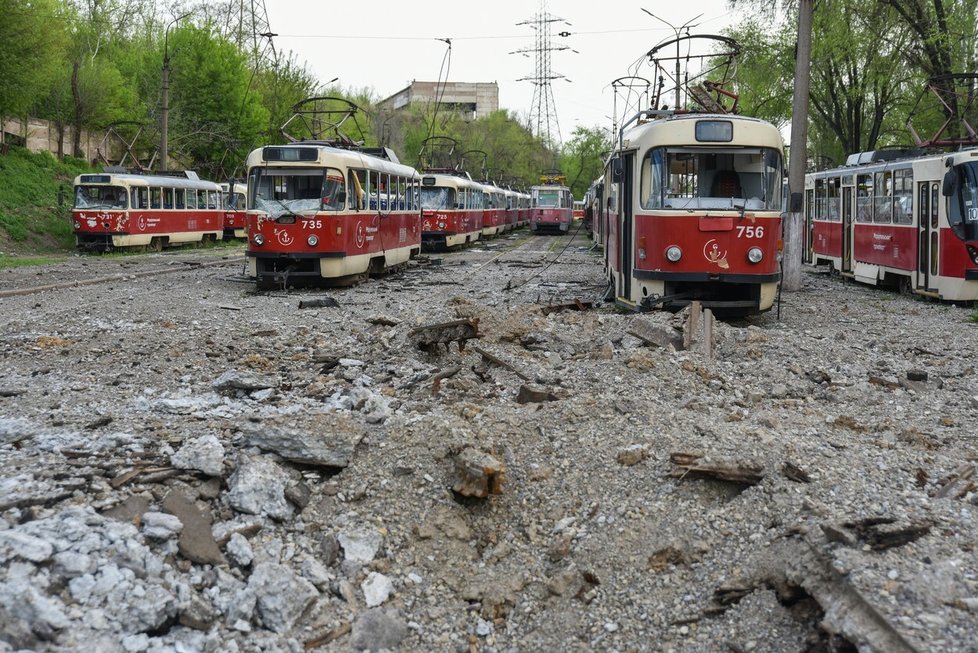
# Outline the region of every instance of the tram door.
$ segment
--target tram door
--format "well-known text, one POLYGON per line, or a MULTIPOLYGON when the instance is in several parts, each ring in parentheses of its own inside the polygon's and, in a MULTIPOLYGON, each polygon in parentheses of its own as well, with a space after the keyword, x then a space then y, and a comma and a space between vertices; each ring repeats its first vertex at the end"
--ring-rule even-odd
POLYGON ((841 268, 841 272, 852 272, 853 233, 853 215, 852 217, 854 187, 850 186, 843 186, 842 191, 842 236, 843 240, 841 268))
POLYGON ((940 188, 937 182, 926 181, 917 184, 918 234, 918 263, 917 288, 925 290, 930 287, 930 277, 937 274, 938 256, 938 214, 940 203, 940 188))
POLYGON ((634 152, 624 154, 621 158, 622 171, 621 184, 619 223, 619 259, 621 266, 618 296, 630 301, 634 261, 633 242, 634 238, 633 229, 634 224, 633 207, 633 193, 635 186, 634 175, 634 152))

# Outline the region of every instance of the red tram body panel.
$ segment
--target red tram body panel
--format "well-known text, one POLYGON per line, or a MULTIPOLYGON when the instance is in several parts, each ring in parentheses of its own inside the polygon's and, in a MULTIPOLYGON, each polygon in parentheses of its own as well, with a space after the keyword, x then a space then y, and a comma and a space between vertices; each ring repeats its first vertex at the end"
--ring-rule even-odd
POLYGON ((74 182, 75 201, 71 216, 78 249, 104 251, 124 247, 150 247, 158 250, 170 245, 215 240, 224 233, 224 211, 219 186, 215 183, 198 179, 193 172, 182 177, 159 175, 105 173, 79 175, 74 182))
POLYGON ((296 143, 289 145, 263 147, 252 152, 248 159, 248 271, 260 287, 300 280, 342 284, 364 280, 368 274, 379 273, 403 265, 421 250, 421 207, 418 189, 420 177, 413 168, 366 152, 336 148, 328 145, 296 143))
POLYGON ((605 267, 618 304, 631 309, 679 308, 694 301, 727 314, 753 314, 772 308, 780 279, 779 258, 781 239, 781 187, 783 171, 783 142, 777 128, 763 121, 742 116, 648 111, 631 119, 639 124, 623 132, 619 148, 607 162, 602 191, 603 199, 597 218, 599 225, 606 224, 605 267))
POLYGON ((805 206, 806 234, 810 235, 804 253, 805 262, 817 265, 829 265, 831 269, 862 283, 893 286, 909 292, 949 301, 978 301, 978 208, 978 163, 978 149, 949 153, 927 153, 917 150, 893 150, 853 154, 843 167, 811 173, 806 176, 805 206))
POLYGON ((420 195, 422 218, 422 242, 424 246, 434 249, 451 248, 473 243, 481 237, 483 225, 483 206, 484 196, 481 185, 473 181, 463 173, 425 173, 421 179, 420 195))
POLYGON ((541 185, 531 186, 530 230, 536 232, 565 233, 569 231, 573 216, 572 197, 569 188, 561 183, 555 177, 543 176, 541 185))

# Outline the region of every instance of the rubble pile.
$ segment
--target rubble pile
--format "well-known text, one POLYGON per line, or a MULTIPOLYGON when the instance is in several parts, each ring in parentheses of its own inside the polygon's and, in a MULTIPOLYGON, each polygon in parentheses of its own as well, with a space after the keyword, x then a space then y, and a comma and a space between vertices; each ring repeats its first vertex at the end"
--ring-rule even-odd
MULTIPOLYGON (((259 651, 768 651, 972 651, 978 636, 978 499, 976 425, 978 418, 978 328, 965 308, 919 301, 807 271, 802 292, 784 294, 781 311, 689 333, 696 312, 629 314, 599 301, 604 287, 600 258, 582 237, 548 267, 550 239, 517 234, 490 244, 415 262, 407 272, 348 289, 256 292, 238 277, 238 261, 72 289, 71 279, 162 265, 168 255, 73 259, 42 269, 0 271, 0 290, 64 282, 65 287, 0 300, 0 651, 212 652, 259 651)), ((215 259, 227 250, 180 253, 181 258, 215 259)))

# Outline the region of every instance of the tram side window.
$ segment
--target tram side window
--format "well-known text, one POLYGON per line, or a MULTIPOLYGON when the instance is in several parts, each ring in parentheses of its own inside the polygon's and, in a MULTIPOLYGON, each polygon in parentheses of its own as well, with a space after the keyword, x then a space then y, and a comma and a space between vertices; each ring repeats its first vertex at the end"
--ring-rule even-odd
POLYGON ((186 193, 186 205, 188 209, 192 209, 196 210, 199 206, 198 201, 198 197, 196 189, 189 189, 186 193))
POLYGON ((135 209, 145 209, 149 207, 148 192, 148 188, 133 188, 131 191, 131 206, 135 209))
POLYGON ((893 222, 896 224, 913 224, 913 182, 911 169, 902 169, 894 171, 893 175, 894 179, 894 191, 893 222))
POLYGON ((874 222, 879 223, 890 223, 892 220, 892 171, 884 171, 875 173, 874 206, 875 204, 874 222))
POLYGON ((156 209, 162 208, 162 202, 163 192, 161 188, 155 187, 150 190, 150 204, 151 208, 156 209))
POLYGON ((856 186, 857 190, 856 205, 856 218, 857 222, 872 222, 872 213, 873 209, 872 202, 872 195, 873 191, 872 180, 872 175, 868 174, 859 174, 857 178, 856 186))
POLYGON ((328 211, 339 211, 345 209, 346 199, 346 187, 344 182, 344 178, 341 171, 334 169, 327 169, 323 179, 322 189, 320 194, 321 198, 321 210, 328 211))
POLYGON ((178 209, 182 209, 186 208, 186 189, 175 189, 175 202, 174 206, 178 209))
POLYGON ((818 177, 815 181, 815 210, 813 218, 816 220, 828 220, 827 209, 826 179, 818 177))
POLYGON ((348 175, 349 179, 349 186, 351 190, 351 209, 360 211, 366 208, 367 180, 367 172, 364 170, 350 170, 348 175))
POLYGON ((840 184, 840 180, 837 176, 826 180, 827 202, 827 218, 832 221, 841 221, 841 212, 840 207, 841 203, 840 184))

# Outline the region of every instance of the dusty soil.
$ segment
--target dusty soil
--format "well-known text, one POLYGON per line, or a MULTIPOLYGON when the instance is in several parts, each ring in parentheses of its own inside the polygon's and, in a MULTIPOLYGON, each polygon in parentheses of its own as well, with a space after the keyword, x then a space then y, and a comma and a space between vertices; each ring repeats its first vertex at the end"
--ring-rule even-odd
POLYGON ((516 234, 463 252, 425 256, 402 273, 349 289, 257 292, 244 279, 240 250, 191 250, 133 257, 74 257, 56 266, 0 271, 0 650, 199 651, 401 650, 422 651, 974 651, 978 637, 976 442, 978 325, 969 321, 970 309, 915 300, 806 271, 802 291, 784 294, 781 309, 747 321, 716 324, 716 351, 655 346, 631 332, 681 337, 683 315, 622 313, 597 301, 603 290, 600 258, 586 240, 516 234), (479 338, 421 349, 428 325, 477 318, 479 338), (498 493, 464 497, 483 480, 498 493), (300 308, 300 302, 325 299, 337 305, 300 308))

